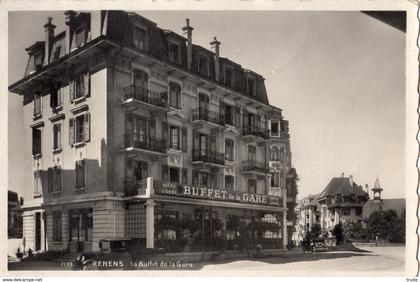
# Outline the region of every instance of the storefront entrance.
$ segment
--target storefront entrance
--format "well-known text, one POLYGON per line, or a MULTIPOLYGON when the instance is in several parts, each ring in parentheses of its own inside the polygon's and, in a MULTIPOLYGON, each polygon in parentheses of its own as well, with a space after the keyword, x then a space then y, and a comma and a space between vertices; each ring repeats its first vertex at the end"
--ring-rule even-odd
POLYGON ((91 244, 92 240, 93 222, 93 208, 88 208, 86 209, 77 209, 69 210, 69 245, 70 251, 82 251, 86 249, 85 243, 91 244))

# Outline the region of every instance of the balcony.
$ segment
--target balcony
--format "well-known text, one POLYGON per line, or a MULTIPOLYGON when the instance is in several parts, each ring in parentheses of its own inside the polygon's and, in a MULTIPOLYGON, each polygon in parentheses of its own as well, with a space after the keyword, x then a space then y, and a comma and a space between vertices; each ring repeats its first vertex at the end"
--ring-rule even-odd
POLYGON ((251 136, 258 137, 264 139, 269 139, 269 130, 267 130, 263 128, 255 126, 244 126, 242 130, 242 134, 244 137, 247 136, 251 136))
POLYGON ((138 104, 145 105, 152 108, 156 110, 165 111, 169 110, 168 109, 167 96, 166 92, 159 93, 139 86, 131 85, 124 88, 124 94, 122 100, 123 105, 134 104, 138 104))
POLYGON ((219 113, 204 109, 200 108, 197 108, 193 110, 192 115, 192 122, 204 122, 212 124, 218 126, 222 126, 222 128, 225 124, 223 117, 219 114, 219 113))
POLYGON ((142 196, 146 195, 147 187, 147 179, 142 179, 144 180, 134 180, 126 181, 125 184, 125 196, 129 197, 134 196, 142 196))
POLYGON ((205 163, 212 164, 218 166, 224 166, 225 162, 224 155, 225 154, 217 152, 208 150, 193 149, 193 157, 192 159, 193 163, 205 163))
POLYGON ((242 162, 242 169, 243 173, 250 173, 265 174, 269 174, 269 166, 267 163, 255 161, 256 160, 247 160, 242 162))
POLYGON ((124 151, 129 152, 138 153, 142 153, 150 155, 166 155, 167 146, 165 140, 160 139, 152 137, 142 134, 124 134, 124 151))

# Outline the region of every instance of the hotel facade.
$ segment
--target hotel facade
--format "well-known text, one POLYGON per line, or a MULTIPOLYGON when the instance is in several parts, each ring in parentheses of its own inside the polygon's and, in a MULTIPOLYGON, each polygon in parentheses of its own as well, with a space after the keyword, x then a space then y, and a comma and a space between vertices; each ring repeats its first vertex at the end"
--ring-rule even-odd
POLYGON ((29 58, 24 77, 10 86, 8 91, 22 96, 25 133, 24 161, 22 171, 26 191, 34 191, 25 199, 23 217, 25 248, 40 251, 66 249, 70 251, 99 250, 99 240, 109 238, 130 238, 141 248, 163 248, 167 251, 199 251, 252 249, 259 243, 265 248, 285 248, 288 243, 287 207, 296 197, 291 188, 293 179, 288 121, 283 118, 281 109, 270 105, 262 76, 228 59, 219 56, 220 42, 214 37, 208 49, 193 44, 193 28, 187 19, 183 30, 185 37, 159 27, 154 23, 135 13, 120 11, 101 11, 85 12, 65 11, 65 30, 57 34, 51 17, 45 24, 45 38, 26 48, 29 58))

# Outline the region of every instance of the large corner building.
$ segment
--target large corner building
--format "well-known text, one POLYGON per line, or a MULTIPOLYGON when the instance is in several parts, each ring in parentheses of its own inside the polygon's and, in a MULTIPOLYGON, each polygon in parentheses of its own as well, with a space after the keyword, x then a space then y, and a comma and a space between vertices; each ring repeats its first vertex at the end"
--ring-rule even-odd
POLYGON ((255 247, 257 243, 266 248, 284 248, 287 244, 287 204, 296 200, 291 191, 292 172, 288 122, 282 117, 282 110, 269 104, 263 77, 231 60, 219 56, 220 43, 214 37, 207 49, 193 44, 193 28, 188 20, 182 29, 186 37, 160 28, 153 22, 135 13, 116 11, 75 12, 66 10, 66 29, 58 34, 50 17, 45 25, 45 38, 26 48, 29 58, 24 77, 10 86, 9 91, 23 96, 25 137, 24 162, 21 168, 26 190, 32 191, 31 197, 25 199, 23 219, 25 247, 37 251, 67 249, 71 251, 98 250, 100 239, 121 237, 135 239, 140 247, 149 248, 163 247, 168 251, 192 250, 209 251, 221 248, 236 250, 255 247))

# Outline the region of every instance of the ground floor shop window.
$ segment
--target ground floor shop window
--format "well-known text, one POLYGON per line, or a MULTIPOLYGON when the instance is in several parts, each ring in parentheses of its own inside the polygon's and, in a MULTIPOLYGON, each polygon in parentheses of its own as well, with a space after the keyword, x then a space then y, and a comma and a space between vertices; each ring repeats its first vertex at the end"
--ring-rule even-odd
POLYGON ((61 211, 54 211, 53 214, 53 241, 56 242, 61 242, 62 238, 62 215, 61 211))
POLYGON ((85 242, 83 241, 92 242, 93 220, 93 209, 78 209, 76 210, 69 210, 69 241, 78 241, 85 242))
POLYGON ((258 244, 265 249, 273 249, 282 247, 281 233, 282 228, 281 223, 282 215, 276 214, 239 209, 220 208, 204 206, 162 204, 158 203, 155 208, 155 247, 164 249, 168 252, 207 251, 218 251, 231 250, 242 251, 248 249, 255 249, 258 244))

